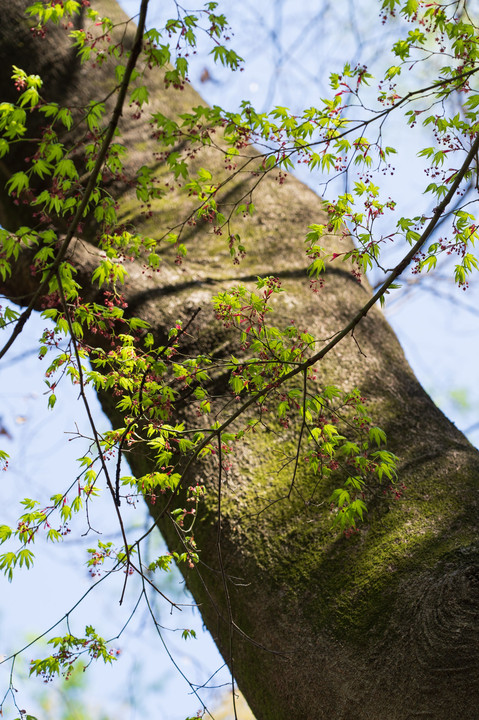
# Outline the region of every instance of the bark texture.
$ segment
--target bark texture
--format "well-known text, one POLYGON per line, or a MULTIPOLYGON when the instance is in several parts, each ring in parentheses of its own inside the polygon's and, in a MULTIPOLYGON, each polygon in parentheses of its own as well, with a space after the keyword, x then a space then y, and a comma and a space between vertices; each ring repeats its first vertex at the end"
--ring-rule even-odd
MULTIPOLYGON (((346 388, 357 386, 368 399, 377 424, 387 432, 390 450, 399 456, 401 477, 408 489, 399 503, 378 497, 371 504, 367 522, 353 539, 338 538, 329 532, 329 482, 317 488, 317 479, 302 471, 289 498, 296 430, 283 430, 267 416, 264 431, 247 436, 233 456, 231 469, 221 482, 221 540, 218 544, 218 470, 213 460, 196 465, 190 479, 201 478, 209 490, 194 532, 202 561, 199 567, 185 578, 220 649, 258 720, 426 720, 461 720, 475 717, 479 706, 478 660, 479 550, 477 541, 479 454, 435 406, 417 382, 394 335, 379 310, 372 311, 361 323, 354 338, 346 338, 318 369, 318 386, 334 383, 346 388)), ((279 275, 288 294, 277 302, 276 324, 294 323, 322 339, 341 329, 363 304, 370 290, 356 283, 342 265, 333 264, 324 289, 317 296, 309 292, 303 244, 306 225, 326 219, 318 196, 290 176, 282 187, 268 175, 255 192, 256 218, 238 221, 248 252, 239 268, 232 264, 225 239, 197 226, 190 229, 187 239, 189 257, 182 267, 175 265, 173 252, 161 249, 164 266, 154 278, 145 274, 141 263, 131 263, 125 292, 131 313, 152 322, 160 337, 180 318, 187 321, 198 307, 202 308, 182 346, 185 352, 204 350, 221 357, 234 350, 237 338, 219 324, 211 308, 211 295, 238 282, 253 286, 256 275, 279 275)), ((76 107, 107 92, 112 83, 109 63, 94 71, 77 63, 62 28, 50 31, 45 41, 33 37, 23 16, 23 0, 1 0, 0 48, 2 97, 13 97, 7 66, 11 62, 44 77, 44 95, 76 107)), ((110 188, 119 200, 121 219, 149 237, 158 237, 188 214, 185 196, 177 193, 153 202, 153 216, 144 217, 133 190, 119 182, 110 188)), ((156 163, 158 173, 168 172, 155 157, 156 147, 146 114, 136 121, 127 109, 123 119, 124 142, 128 148, 127 170, 156 163)), ((193 88, 165 90, 160 73, 151 72, 148 81, 154 109, 172 115, 201 103, 193 88)), ((88 300, 98 292, 88 281, 95 258, 94 226, 91 222, 70 252, 88 300)), ((28 258, 20 258, 14 277, 2 289, 7 296, 27 303, 36 283, 28 271, 28 258)), ((3 190, 0 199, 0 223, 13 231, 28 220, 29 207, 13 205, 3 190)), ((224 206, 243 195, 256 180, 244 172, 225 190, 224 206)), ((24 162, 25 146, 21 146, 1 160, 0 172, 4 180, 24 162)), ((172 522, 163 517, 158 523, 172 550, 179 544, 172 522)), ((114 1, 102 0, 93 5, 104 14, 125 20, 114 1)), ((143 474, 152 468, 148 456, 131 458, 134 473, 143 474)), ((194 162, 221 167, 223 159, 212 150, 194 162)), ((346 251, 348 240, 333 236, 328 239, 332 250, 346 251)), ((103 398, 105 408, 115 422, 117 416, 112 398, 103 398)), ((225 376, 213 380, 214 391, 225 392, 225 376)), ((150 509, 154 517, 162 507, 160 503, 150 509)))

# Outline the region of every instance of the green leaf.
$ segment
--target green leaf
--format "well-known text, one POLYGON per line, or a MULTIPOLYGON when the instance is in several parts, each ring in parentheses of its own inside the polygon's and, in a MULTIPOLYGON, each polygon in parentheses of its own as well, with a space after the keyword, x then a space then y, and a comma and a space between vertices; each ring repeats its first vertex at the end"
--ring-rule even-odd
POLYGON ((12 536, 13 531, 9 526, 5 525, 0 525, 0 544, 2 544, 12 536))
POLYGON ((149 93, 147 87, 142 85, 136 88, 131 92, 130 97, 130 103, 137 103, 140 107, 144 104, 147 104, 149 100, 149 93))
POLYGON ((378 427, 372 427, 369 431, 369 437, 370 441, 375 443, 378 447, 382 444, 386 443, 386 433, 378 427))
POLYGON ((19 565, 21 568, 24 564, 27 569, 33 566, 34 556, 33 552, 26 548, 19 551, 17 559, 19 565))
POLYGON ((29 179, 26 173, 22 171, 13 174, 9 180, 6 185, 8 189, 9 194, 16 193, 17 195, 25 189, 29 187, 29 179))

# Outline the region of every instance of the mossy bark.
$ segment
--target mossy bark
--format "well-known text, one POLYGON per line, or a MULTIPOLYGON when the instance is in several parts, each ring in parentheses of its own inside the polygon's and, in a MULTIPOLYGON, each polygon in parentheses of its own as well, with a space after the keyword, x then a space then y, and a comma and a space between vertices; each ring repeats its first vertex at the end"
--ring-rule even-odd
MULTIPOLYGON (((296 431, 281 428, 267 415, 262 429, 239 442, 221 486, 221 533, 218 524, 218 469, 213 459, 193 467, 191 479, 202 479, 208 490, 194 529, 202 563, 184 575, 206 622, 258 720, 348 720, 352 718, 367 720, 461 720, 475 717, 479 705, 477 616, 479 583, 477 528, 477 497, 479 454, 435 406, 417 382, 394 335, 377 308, 361 321, 354 338, 346 338, 319 366, 317 383, 359 388, 368 399, 376 423, 388 433, 389 447, 400 459, 400 477, 408 488, 399 502, 377 497, 360 532, 348 540, 331 533, 327 499, 331 486, 301 469, 291 493, 291 466, 286 462, 295 452, 296 431)), ((161 272, 151 278, 139 262, 131 264, 125 292, 132 313, 149 321, 161 336, 179 319, 188 320, 195 309, 201 308, 182 350, 200 350, 223 356, 237 346, 237 338, 219 324, 210 305, 213 294, 238 282, 253 287, 256 275, 279 275, 287 292, 275 305, 275 324, 294 323, 319 338, 328 338, 344 326, 370 296, 368 287, 359 285, 339 263, 332 263, 324 289, 317 295, 310 293, 303 244, 307 225, 326 220, 319 197, 290 176, 282 187, 268 175, 255 192, 256 216, 239 222, 248 253, 239 267, 232 265, 226 241, 202 227, 191 228, 187 241, 190 256, 180 268, 165 250, 161 272)), ((111 85, 108 63, 93 72, 73 59, 63 29, 51 30, 45 42, 33 38, 21 17, 25 2, 14 0, 2 4, 0 56, 34 73, 42 68, 45 94, 66 104, 81 105, 111 85)), ((156 200, 150 218, 142 215, 140 204, 127 183, 111 187, 120 204, 120 216, 138 232, 157 238, 186 216, 188 200, 181 193, 156 200)), ((153 164, 156 147, 145 116, 136 121, 127 108, 123 120, 124 141, 129 149, 126 174, 144 164, 153 164)), ((148 77, 153 106, 173 115, 201 103, 193 89, 165 90, 158 72, 148 77)), ((98 291, 88 281, 95 258, 93 225, 73 245, 70 254, 87 297, 92 300, 98 291)), ((25 301, 35 286, 26 258, 20 258, 13 278, 3 285, 5 295, 25 301)), ((25 223, 29 208, 13 205, 3 190, 0 200, 0 222, 12 230, 25 223)), ((2 160, 3 178, 22 165, 25 152, 21 146, 2 160)), ((242 195, 256 179, 244 174, 228 186, 231 198, 242 195)), ((158 524, 172 550, 179 544, 172 522, 162 516, 158 524)), ((222 158, 207 149, 196 161, 221 171, 222 158)), ((136 455, 130 460, 138 476, 152 469, 148 457, 136 455)), ((102 13, 123 18, 114 1, 95 3, 102 13)), ((344 252, 349 246, 348 238, 329 236, 330 250, 344 252)), ((117 418, 113 397, 101 400, 113 421, 117 418)), ((0 79, 2 95, 12 93, 7 72, 0 79)), ((224 391, 225 377, 218 377, 211 389, 224 391)), ((154 518, 161 514, 161 501, 150 508, 154 518)))

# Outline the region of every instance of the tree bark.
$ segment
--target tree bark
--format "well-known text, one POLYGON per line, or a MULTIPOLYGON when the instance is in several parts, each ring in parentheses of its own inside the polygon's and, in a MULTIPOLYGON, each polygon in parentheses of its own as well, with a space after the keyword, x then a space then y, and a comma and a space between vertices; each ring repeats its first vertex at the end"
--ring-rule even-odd
MULTIPOLYGON (((479 703, 478 661, 479 551, 477 540, 477 489, 479 454, 461 433, 450 423, 418 384, 390 327, 376 308, 362 320, 353 337, 346 338, 319 364, 317 387, 333 383, 346 389, 357 386, 367 398, 376 423, 386 431, 390 450, 400 458, 400 478, 408 488, 399 502, 377 496, 359 533, 348 539, 331 533, 328 499, 332 485, 302 470, 290 494, 297 430, 283 429, 268 415, 262 431, 246 435, 231 458, 231 467, 221 484, 221 510, 218 514, 218 467, 213 459, 194 465, 189 479, 204 481, 208 491, 194 530, 201 561, 197 568, 183 573, 207 625, 258 720, 348 720, 353 717, 364 720, 461 720, 475 717, 479 703)), ((220 359, 236 349, 238 339, 214 317, 211 296, 240 282, 252 288, 258 275, 277 275, 288 293, 276 303, 275 323, 284 326, 293 323, 324 340, 348 323, 369 296, 369 287, 357 283, 341 262, 332 262, 324 288, 316 295, 310 292, 303 238, 308 224, 328 222, 319 197, 291 176, 282 186, 268 174, 255 191, 256 216, 237 221, 248 252, 239 267, 232 264, 226 240, 197 225, 187 232, 188 259, 177 267, 173 251, 162 250, 162 271, 151 278, 139 262, 131 263, 125 289, 129 312, 152 323, 160 339, 179 318, 187 322, 197 308, 202 308, 182 342, 183 353, 208 352, 220 359)), ((45 97, 77 107, 108 92, 114 81, 109 62, 94 70, 77 62, 62 28, 50 29, 45 40, 33 37, 23 16, 25 1, 1 2, 0 55, 3 70, 0 82, 2 97, 13 98, 7 65, 12 63, 43 76, 45 97)), ((119 201, 121 222, 157 239, 189 213, 188 202, 180 192, 152 202, 152 216, 143 216, 139 201, 127 183, 116 182, 110 189, 119 201)), ((160 175, 168 172, 155 157, 157 142, 152 138, 147 113, 135 120, 133 110, 126 108, 122 122, 123 141, 128 148, 126 175, 142 165, 155 165, 160 175)), ((152 71, 148 78, 152 108, 173 116, 202 102, 192 88, 166 90, 159 72, 152 71)), ((99 294, 88 277, 96 256, 94 223, 88 223, 70 251, 87 300, 99 294)), ((5 282, 1 292, 25 305, 38 284, 28 271, 28 257, 20 257, 13 278, 5 282)), ((0 198, 0 223, 13 232, 29 221, 30 207, 13 204, 3 189, 0 198)), ((25 162, 24 143, 0 160, 0 172, 4 181, 25 162)), ((244 173, 226 187, 223 205, 244 194, 256 179, 244 173)), ((180 545, 169 517, 160 517, 158 524, 172 551, 180 545)), ((119 22, 125 19, 114 0, 100 0, 94 7, 119 22)), ((152 459, 138 453, 129 459, 137 476, 152 470, 152 459)), ((195 162, 222 169, 221 155, 206 149, 195 162)), ((346 252, 350 240, 329 235, 330 251, 346 252)), ((103 405, 114 423, 118 419, 113 398, 103 397, 103 405)), ((213 378, 211 391, 225 394, 225 375, 213 378)), ((161 515, 162 499, 150 508, 153 518, 161 515)), ((194 422, 194 410, 185 406, 183 415, 194 422)), ((133 29, 127 29, 126 43, 131 42, 133 29)))

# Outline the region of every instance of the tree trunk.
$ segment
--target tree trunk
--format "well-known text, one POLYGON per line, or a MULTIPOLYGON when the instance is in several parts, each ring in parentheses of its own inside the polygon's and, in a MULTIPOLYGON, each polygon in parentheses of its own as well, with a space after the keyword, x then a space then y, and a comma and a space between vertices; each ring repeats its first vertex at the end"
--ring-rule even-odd
MULTIPOLYGON (((247 434, 230 458, 231 467, 221 483, 221 511, 218 515, 218 468, 213 458, 195 466, 190 479, 204 481, 208 491, 194 530, 202 562, 184 575, 206 623, 257 719, 364 720, 462 720, 475 717, 479 706, 478 659, 479 570, 477 536, 477 480, 479 476, 479 454, 438 409, 417 382, 392 331, 379 310, 373 309, 354 332, 325 357, 318 368, 318 387, 333 384, 346 389, 357 386, 368 401, 376 423, 386 431, 390 450, 400 458, 400 478, 408 488, 398 502, 380 494, 371 502, 366 523, 349 539, 331 533, 328 498, 333 486, 302 469, 291 493, 292 465, 298 439, 295 429, 284 429, 267 413, 261 431, 247 434)), ((310 292, 303 238, 308 224, 328 222, 318 196, 290 176, 282 186, 269 174, 255 191, 256 216, 237 221, 248 252, 239 267, 232 264, 226 239, 198 226, 189 229, 186 242, 190 253, 182 266, 175 265, 175 252, 164 250, 161 272, 150 278, 139 262, 131 263, 125 289, 129 312, 152 323, 160 339, 179 318, 186 322, 201 308, 182 343, 183 353, 208 352, 220 359, 236 349, 238 339, 216 319, 210 300, 215 293, 240 282, 252 288, 258 275, 277 275, 288 293, 277 301, 274 323, 283 326, 293 323, 324 340, 345 326, 368 298, 369 288, 356 282, 342 263, 332 262, 324 287, 317 295, 310 292)), ((7 66, 12 63, 44 77, 44 95, 67 105, 79 106, 106 93, 113 83, 109 62, 96 69, 78 64, 61 27, 49 30, 45 40, 33 37, 22 14, 26 1, 3 0, 0 32, 1 98, 13 96, 7 66)), ((118 181, 109 189, 120 201, 120 221, 155 239, 188 215, 188 201, 179 192, 152 202, 153 216, 144 216, 133 189, 118 181)), ((129 151, 126 173, 134 174, 136 167, 156 164, 158 174, 167 176, 167 168, 154 159, 157 148, 145 113, 139 120, 126 108, 123 119, 123 140, 129 151)), ((165 90, 159 71, 150 73, 148 80, 153 108, 173 116, 202 102, 192 88, 165 90)), ((94 223, 88 223, 71 252, 86 299, 93 300, 99 291, 90 284, 89 274, 96 256, 94 223)), ((1 292, 25 305, 37 284, 28 270, 28 257, 20 258, 13 278, 5 282, 1 292)), ((3 189, 0 199, 0 223, 12 231, 30 221, 30 207, 13 204, 3 189)), ((244 173, 225 188, 224 205, 243 195, 258 179, 244 173)), ((0 161, 0 173, 4 180, 24 163, 25 146, 20 145, 0 161)), ((178 538, 167 516, 157 522, 171 549, 178 548, 178 538)), ((102 0, 95 4, 99 11, 119 21, 124 17, 113 0, 102 0)), ((152 471, 151 459, 137 454, 129 459, 135 475, 152 471)), ((194 161, 221 170, 223 158, 211 148, 194 161)), ((330 251, 345 252, 350 240, 329 235, 330 251)), ((117 422, 113 398, 101 398, 108 415, 117 422)), ((212 380, 212 391, 225 394, 225 375, 212 380)), ((162 509, 162 497, 150 510, 156 518, 162 509)), ((185 418, 194 418, 194 409, 184 407, 185 418)))

